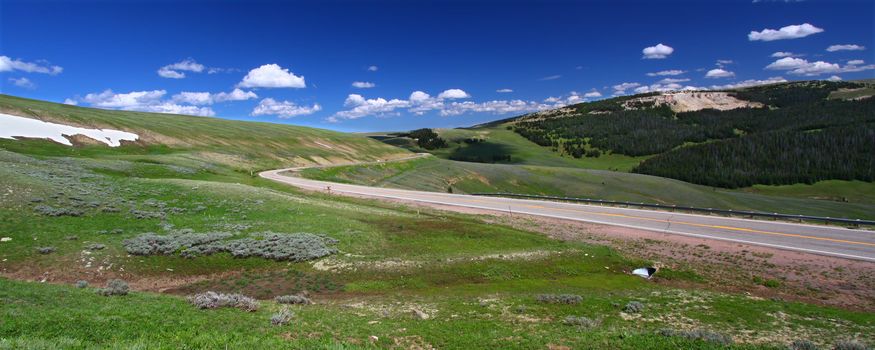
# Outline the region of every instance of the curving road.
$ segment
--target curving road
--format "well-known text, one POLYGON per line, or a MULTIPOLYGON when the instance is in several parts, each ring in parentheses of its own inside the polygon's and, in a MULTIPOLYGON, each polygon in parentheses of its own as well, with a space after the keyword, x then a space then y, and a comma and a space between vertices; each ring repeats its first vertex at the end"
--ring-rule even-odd
POLYGON ((618 226, 704 238, 736 242, 875 262, 875 232, 837 227, 700 215, 648 210, 522 199, 478 196, 374 187, 336 183, 306 179, 289 174, 303 168, 292 168, 261 172, 261 177, 309 190, 328 191, 332 193, 345 194, 482 209, 506 213, 516 213, 618 226))

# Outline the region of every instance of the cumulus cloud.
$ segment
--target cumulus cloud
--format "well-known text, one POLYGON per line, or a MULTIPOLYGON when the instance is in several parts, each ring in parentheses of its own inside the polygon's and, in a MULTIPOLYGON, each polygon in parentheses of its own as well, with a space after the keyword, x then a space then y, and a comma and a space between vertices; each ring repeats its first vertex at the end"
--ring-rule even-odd
POLYGON ((290 101, 277 101, 272 98, 265 98, 257 105, 251 113, 252 116, 274 115, 280 118, 288 118, 312 114, 316 112, 321 111, 322 107, 317 103, 310 106, 302 106, 290 101))
POLYGON ((844 44, 842 45, 832 45, 827 48, 826 51, 830 52, 843 51, 860 51, 865 50, 865 47, 863 46, 852 44, 844 44))
POLYGON ((240 101, 258 98, 257 94, 251 91, 246 91, 236 88, 230 92, 211 93, 207 92, 180 92, 172 97, 173 101, 195 105, 206 105, 223 102, 232 101, 240 101))
POLYGON ((509 93, 513 92, 513 90, 508 88, 502 88, 504 89, 500 89, 496 90, 496 92, 501 93, 509 93))
POLYGON ((92 107, 162 113, 181 114, 205 116, 211 116, 215 115, 214 111, 208 107, 200 107, 189 105, 181 105, 171 101, 167 101, 162 99, 166 94, 166 90, 136 91, 125 93, 116 93, 109 89, 99 93, 89 93, 81 100, 90 104, 92 107))
POLYGON ((855 60, 849 61, 847 65, 842 66, 838 64, 822 61, 810 62, 804 59, 790 57, 786 57, 775 61, 765 67, 765 69, 774 70, 784 70, 789 71, 789 74, 809 76, 814 76, 824 74, 830 74, 852 72, 857 72, 875 69, 875 65, 863 65, 863 60, 855 60))
POLYGON ((782 83, 787 82, 787 80, 781 77, 772 77, 762 80, 747 80, 731 84, 721 85, 712 85, 707 89, 716 90, 722 90, 742 88, 754 86, 771 84, 782 83))
POLYGON ((680 75, 686 73, 686 71, 680 70, 663 70, 663 71, 647 73, 646 75, 651 77, 658 76, 673 76, 680 75))
POLYGON ((66 98, 63 102, 63 104, 72 105, 78 105, 78 101, 75 100, 70 98, 66 98))
POLYGON ((470 95, 464 91, 460 89, 449 89, 442 92, 438 95, 438 98, 443 99, 457 99, 470 98, 470 95))
POLYGON ((729 71, 719 68, 715 69, 712 69, 707 72, 705 76, 705 78, 728 78, 733 77, 735 76, 734 72, 729 71))
POLYGON ((4 72, 19 71, 29 73, 39 73, 53 75, 59 74, 63 71, 62 67, 55 65, 51 65, 44 61, 32 62, 27 62, 17 59, 12 59, 7 56, 0 56, 0 72, 4 72))
POLYGON ((826 79, 826 80, 835 82, 838 81, 842 81, 842 78, 836 75, 833 75, 826 79))
POLYGON ((791 52, 787 52, 779 51, 772 54, 771 57, 776 58, 791 57, 796 56, 798 56, 791 52))
POLYGON ((625 83, 618 84, 613 86, 614 91, 614 95, 622 95, 626 93, 626 90, 636 88, 640 86, 641 86, 641 84, 636 82, 623 82, 625 83))
POLYGON ((602 94, 599 92, 594 90, 584 94, 584 97, 587 98, 595 98, 602 97, 602 94))
POLYGON ((368 71, 378 71, 379 68, 377 66, 373 65, 372 65, 367 68, 368 71))
POLYGON ((248 73, 238 85, 238 87, 249 88, 306 88, 304 76, 298 76, 286 69, 276 64, 266 64, 257 68, 251 69, 248 73))
POLYGON ((418 115, 434 110, 442 116, 453 116, 470 112, 501 114, 529 112, 561 107, 570 104, 583 102, 585 98, 598 97, 602 95, 595 91, 582 95, 573 91, 566 96, 547 99, 548 103, 540 103, 532 101, 516 100, 496 100, 481 102, 467 101, 461 102, 452 100, 471 97, 465 92, 458 89, 448 89, 435 96, 422 91, 414 91, 405 99, 366 98, 358 94, 349 94, 343 105, 349 109, 337 112, 326 120, 330 122, 338 122, 343 119, 354 119, 371 116, 383 117, 400 115, 402 111, 418 115))
POLYGON ((374 83, 368 82, 356 81, 351 84, 351 85, 356 88, 372 88, 376 86, 374 83))
POLYGON ((660 43, 654 46, 647 47, 642 50, 643 58, 648 59, 662 59, 666 58, 673 53, 674 49, 671 47, 660 43))
POLYGON ((190 58, 189 58, 182 61, 161 67, 157 72, 159 76, 172 79, 180 79, 185 78, 185 72, 192 72, 199 73, 204 72, 205 66, 190 58))
POLYGON ((36 88, 36 85, 31 81, 25 77, 22 77, 18 78, 9 78, 8 80, 15 86, 27 89, 32 89, 36 88))
POLYGON ((661 79, 658 83, 663 84, 672 84, 676 83, 687 82, 691 80, 687 78, 663 78, 665 79, 661 79))
POLYGON ((752 31, 748 34, 749 41, 768 41, 803 38, 811 35, 823 32, 824 30, 807 23, 799 25, 791 25, 783 27, 777 30, 771 29, 764 29, 760 32, 752 31))

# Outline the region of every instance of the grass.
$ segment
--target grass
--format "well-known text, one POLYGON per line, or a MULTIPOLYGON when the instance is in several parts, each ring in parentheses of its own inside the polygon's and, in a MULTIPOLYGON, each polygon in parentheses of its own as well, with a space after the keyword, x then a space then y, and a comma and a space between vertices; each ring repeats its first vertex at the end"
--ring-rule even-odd
POLYGON ((112 148, 99 145, 83 145, 73 148, 53 143, 26 143, 15 141, 3 140, 2 147, 16 152, 39 155, 64 155, 88 157, 125 158, 183 165, 193 161, 209 164, 219 164, 244 171, 256 171, 296 165, 319 164, 356 160, 378 160, 397 156, 407 153, 402 150, 359 135, 297 126, 257 122, 238 121, 206 117, 94 109, 22 98, 0 94, 0 112, 78 126, 119 129, 140 135, 140 141, 117 148, 112 148))
MULTIPOLYGON (((622 256, 609 247, 554 240, 542 235, 493 223, 480 217, 316 193, 307 193, 254 177, 235 163, 216 162, 197 154, 213 146, 141 145, 111 149, 92 146, 60 147, 44 140, 0 142, 0 236, 12 239, 0 243, 0 349, 105 348, 296 348, 321 349, 392 348, 542 348, 547 347, 635 349, 726 348, 716 343, 656 334, 660 328, 707 328, 736 337, 738 349, 784 349, 786 333, 825 344, 851 337, 872 344, 875 331, 875 314, 697 290, 704 278, 686 270, 665 270, 665 280, 691 284, 688 289, 669 288, 661 284, 628 275, 629 269, 653 263, 622 256), (130 256, 121 241, 148 232, 168 234, 182 231, 231 233, 235 239, 254 236, 263 231, 322 234, 338 240, 339 253, 315 261, 294 263, 257 258, 233 258, 228 252, 186 259, 179 256, 130 256), (253 313, 231 308, 200 310, 186 302, 183 296, 210 290, 262 298, 262 307, 253 313), (306 292, 317 304, 288 306, 295 315, 287 326, 273 326, 269 319, 283 307, 270 300, 276 296, 306 292), (115 277, 129 282, 132 291, 126 296, 101 297, 94 290, 115 277), (579 305, 545 304, 536 301, 538 294, 575 294, 583 297, 579 305), (33 210, 39 205, 81 209, 81 216, 46 216, 33 210), (630 300, 644 303, 645 309, 631 318, 620 311, 630 300), (599 326, 584 328, 563 323, 570 316, 592 319, 599 326), (37 247, 54 246, 56 251, 41 255, 37 247), (425 321, 412 315, 413 308, 430 316, 425 321), (77 288, 73 285, 83 279, 93 287, 77 288), (105 244, 105 249, 89 249, 92 244, 105 244)), ((464 163, 469 169, 441 159, 421 159, 367 168, 371 178, 386 182, 427 183, 439 190, 447 187, 422 169, 445 175, 443 168, 458 172, 458 189, 488 188, 496 184, 478 183, 474 171, 503 173, 507 182, 544 178, 558 168, 464 163)), ((265 166, 273 163, 254 150, 247 164, 265 166)), ((570 169, 583 185, 599 172, 570 169)), ((324 170, 333 177, 347 176, 341 167, 324 170)))
POLYGON ((373 133, 368 135, 378 138, 387 143, 414 151, 431 153, 440 158, 447 159, 454 157, 480 157, 484 159, 492 159, 492 155, 511 155, 510 162, 503 161, 499 163, 507 164, 594 169, 622 171, 627 172, 648 157, 632 157, 616 154, 607 154, 597 158, 584 158, 576 159, 570 156, 562 156, 546 147, 540 146, 505 128, 506 124, 493 126, 487 126, 463 129, 434 129, 440 136, 448 142, 448 147, 434 150, 425 150, 417 147, 413 141, 408 138, 391 137, 385 133, 373 133), (484 139, 484 142, 467 144, 463 141, 469 138, 484 139))
POLYGON ((378 186, 444 192, 451 187, 454 193, 497 192, 567 196, 638 202, 696 206, 706 208, 716 208, 870 219, 875 219, 875 202, 871 194, 875 192, 875 183, 832 181, 809 185, 777 186, 757 186, 751 189, 737 190, 726 190, 691 184, 676 180, 644 175, 609 171, 552 167, 470 163, 431 158, 423 158, 410 161, 358 166, 345 166, 305 170, 302 176, 322 180, 378 186), (847 202, 833 200, 837 195, 846 198, 847 202))

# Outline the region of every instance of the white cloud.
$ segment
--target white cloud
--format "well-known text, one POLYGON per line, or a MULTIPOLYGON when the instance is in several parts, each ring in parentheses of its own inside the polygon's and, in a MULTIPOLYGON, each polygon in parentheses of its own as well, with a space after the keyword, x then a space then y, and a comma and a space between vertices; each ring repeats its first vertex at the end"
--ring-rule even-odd
POLYGON ((822 61, 810 62, 806 60, 797 58, 787 57, 775 61, 765 67, 765 69, 776 70, 787 70, 791 74, 797 75, 814 76, 824 74, 830 74, 850 72, 857 72, 875 69, 875 65, 861 65, 865 62, 861 60, 855 60, 849 61, 847 65, 843 66, 835 63, 831 63, 822 61))
POLYGON ((150 112, 194 115, 205 116, 211 116, 215 115, 214 111, 208 107, 200 107, 188 105, 182 105, 161 99, 166 95, 166 90, 136 91, 125 93, 115 93, 109 89, 99 93, 89 93, 82 100, 94 107, 103 108, 150 112))
POLYGON ((494 100, 478 103, 470 101, 460 102, 453 102, 447 105, 440 113, 443 116, 454 116, 470 112, 479 113, 504 114, 511 113, 518 113, 531 112, 560 107, 560 106, 542 104, 530 101, 516 100, 494 100))
POLYGON ((367 68, 368 71, 378 71, 379 68, 377 66, 373 65, 372 65, 367 68))
POLYGON ((731 84, 721 85, 713 85, 708 88, 714 90, 721 90, 734 89, 754 86, 771 84, 782 83, 787 82, 787 80, 781 77, 772 77, 762 80, 747 80, 731 84))
POLYGON ((735 62, 732 60, 717 60, 715 64, 716 66, 720 68, 724 68, 727 65, 733 64, 735 62))
POLYGON ((787 52, 779 51, 772 54, 771 57, 776 58, 790 57, 797 56, 793 53, 791 52, 787 52))
POLYGON ((804 66, 808 64, 808 60, 798 58, 790 57, 787 57, 776 60, 765 67, 765 69, 778 70, 786 70, 795 69, 804 66))
POLYGON ((587 98, 595 98, 602 97, 602 94, 599 92, 594 90, 584 94, 584 97, 587 98))
POLYGON ((36 85, 31 81, 25 77, 22 77, 18 78, 9 78, 8 80, 15 86, 27 89, 32 89, 36 88, 36 85))
POLYGON ((78 101, 68 98, 66 98, 63 102, 63 104, 72 105, 78 105, 78 101))
POLYGON ((647 47, 642 50, 643 58, 648 59, 662 59, 666 58, 673 53, 674 49, 671 47, 660 43, 654 46, 647 47))
POLYGON ((206 68, 203 65, 198 63, 192 59, 189 58, 182 61, 161 67, 157 72, 159 76, 166 78, 177 79, 185 78, 185 71, 191 72, 200 73, 206 68))
POLYGON ((440 93, 438 96, 439 99, 457 99, 470 98, 470 95, 464 91, 460 89, 449 89, 440 93))
POLYGON ((500 89, 496 90, 496 92, 501 93, 509 93, 513 92, 513 90, 508 88, 502 88, 504 89, 500 89))
POLYGON ((726 78, 733 77, 735 76, 734 72, 729 71, 722 69, 718 68, 716 69, 712 69, 707 72, 705 76, 705 78, 726 78))
POLYGON ((636 82, 628 83, 630 82, 623 82, 625 83, 618 84, 613 86, 614 91, 614 95, 622 95, 626 93, 625 89, 626 90, 636 88, 640 86, 641 86, 641 84, 636 82))
POLYGON ((372 88, 376 86, 374 83, 368 82, 354 81, 351 85, 356 88, 372 88))
POLYGON ((836 75, 833 75, 826 79, 826 80, 835 82, 838 81, 842 81, 842 78, 836 75))
POLYGON ((538 80, 542 81, 546 81, 559 79, 563 76, 559 75, 552 75, 544 77, 543 77, 538 80))
MULTIPOLYGON (((347 119, 355 119, 371 115, 384 116, 397 114, 396 109, 410 107, 412 102, 405 100, 395 99, 387 100, 383 98, 367 99, 360 95, 356 94, 350 94, 345 101, 344 106, 351 107, 351 109, 338 112, 334 115, 334 121, 338 118, 347 119)), ((430 99, 430 97, 420 96, 418 94, 417 98, 421 98, 430 99)))
POLYGON ((301 106, 289 101, 277 101, 272 98, 265 98, 255 107, 251 114, 252 116, 271 115, 275 115, 281 118, 288 118, 312 114, 316 112, 321 111, 322 107, 317 103, 310 106, 301 106))
POLYGON ((811 35, 823 32, 824 30, 807 23, 799 25, 792 25, 783 27, 778 30, 770 29, 764 29, 760 32, 752 31, 748 34, 749 41, 769 41, 802 38, 811 35))
POLYGON ((647 73, 647 76, 652 76, 650 77, 659 76, 673 76, 680 75, 686 73, 686 71, 680 70, 663 70, 663 71, 647 73))
POLYGON ((852 44, 845 44, 843 45, 832 45, 827 48, 826 51, 830 52, 843 51, 860 51, 865 50, 865 47, 863 46, 852 44))
POLYGON ((276 64, 266 64, 251 70, 248 73, 238 85, 239 87, 250 88, 306 88, 304 76, 297 76, 288 69, 283 68, 276 64))
POLYGON ((660 84, 672 84, 691 81, 687 78, 664 78, 657 82, 660 84))
POLYGON ((63 71, 62 67, 48 64, 44 61, 38 61, 37 63, 31 62, 27 62, 16 59, 14 60, 7 56, 0 56, 0 72, 22 71, 28 73, 39 73, 53 75, 59 74, 63 71))
POLYGON ((213 95, 214 102, 236 101, 240 101, 258 98, 257 94, 251 91, 246 91, 236 88, 229 93, 221 92, 213 95))
POLYGON ((258 98, 257 94, 251 91, 246 91, 236 88, 234 90, 228 93, 224 92, 216 93, 215 94, 207 92, 180 92, 172 97, 173 101, 181 103, 185 103, 195 105, 206 105, 229 101, 240 101, 258 98))

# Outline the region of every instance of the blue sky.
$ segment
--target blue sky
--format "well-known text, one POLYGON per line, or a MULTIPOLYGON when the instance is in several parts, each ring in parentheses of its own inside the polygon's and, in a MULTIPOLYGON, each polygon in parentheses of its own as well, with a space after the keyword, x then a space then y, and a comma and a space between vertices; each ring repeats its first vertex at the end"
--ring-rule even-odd
POLYGON ((225 118, 289 123, 346 131, 367 131, 466 126, 565 104, 651 90, 720 87, 784 80, 872 78, 875 74, 875 1, 627 1, 599 2, 325 1, 321 2, 165 1, 0 1, 0 90, 6 94, 94 107, 210 115, 225 118))

